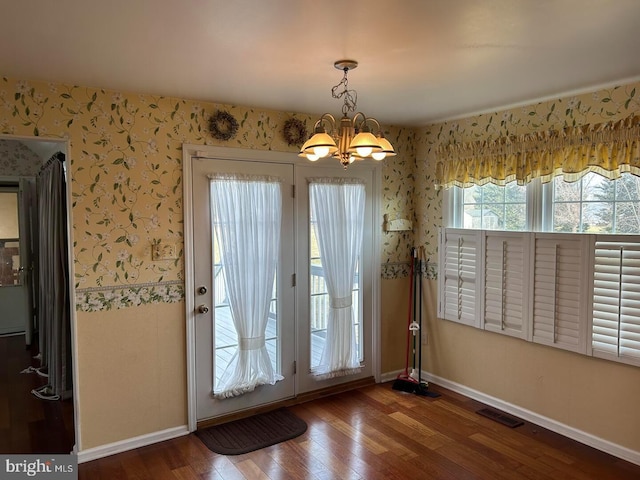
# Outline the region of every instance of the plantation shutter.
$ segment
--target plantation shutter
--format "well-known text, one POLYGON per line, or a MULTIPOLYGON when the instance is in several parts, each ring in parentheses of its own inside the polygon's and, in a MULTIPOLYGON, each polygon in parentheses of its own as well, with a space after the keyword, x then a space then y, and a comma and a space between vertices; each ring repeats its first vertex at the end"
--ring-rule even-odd
POLYGON ((627 237, 615 236, 597 236, 595 246, 593 299, 592 356, 640 365, 640 242, 627 237))
POLYGON ((585 235, 534 234, 534 253, 532 271, 533 298, 531 308, 532 330, 532 340, 537 343, 553 346, 580 353, 586 353, 586 332, 589 283, 588 279, 589 251, 589 237, 585 235))
POLYGON ((483 312, 484 329, 526 339, 527 334, 528 302, 529 290, 528 286, 529 248, 529 234, 518 232, 492 232, 486 231, 485 236, 484 263, 485 267, 484 276, 484 293, 483 312))
POLYGON ((479 327, 480 300, 481 296, 479 292, 482 268, 481 243, 482 235, 481 231, 448 228, 440 230, 439 255, 439 317, 472 326, 479 327))

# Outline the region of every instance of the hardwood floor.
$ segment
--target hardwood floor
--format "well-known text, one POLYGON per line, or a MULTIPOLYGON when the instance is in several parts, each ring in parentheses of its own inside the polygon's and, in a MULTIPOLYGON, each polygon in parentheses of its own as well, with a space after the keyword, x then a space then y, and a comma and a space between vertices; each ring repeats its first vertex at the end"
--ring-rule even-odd
POLYGON ((51 401, 38 399, 30 393, 32 389, 47 384, 47 379, 34 373, 19 373, 29 366, 37 367, 41 364, 33 358, 38 353, 35 343, 30 349, 26 349, 24 335, 0 337, 0 454, 20 453, 24 454, 35 453, 71 453, 74 443, 73 408, 72 400, 51 401))
POLYGON ((618 459, 529 423, 512 429, 475 413, 482 404, 432 384, 430 390, 442 393, 441 397, 433 399, 391 390, 391 383, 362 388, 290 407, 292 411, 308 423, 307 432, 298 438, 240 456, 223 456, 210 452, 194 434, 79 465, 79 480, 188 479, 321 479, 540 479, 621 480, 640 479, 640 467, 618 459))

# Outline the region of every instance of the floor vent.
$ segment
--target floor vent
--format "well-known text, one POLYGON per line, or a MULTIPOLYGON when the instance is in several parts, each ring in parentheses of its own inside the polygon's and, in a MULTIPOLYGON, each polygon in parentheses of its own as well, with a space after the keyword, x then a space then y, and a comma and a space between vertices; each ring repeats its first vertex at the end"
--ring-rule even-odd
POLYGON ((517 418, 503 412, 490 408, 484 408, 477 411, 476 413, 491 419, 508 427, 513 428, 520 426, 524 424, 524 422, 517 418))

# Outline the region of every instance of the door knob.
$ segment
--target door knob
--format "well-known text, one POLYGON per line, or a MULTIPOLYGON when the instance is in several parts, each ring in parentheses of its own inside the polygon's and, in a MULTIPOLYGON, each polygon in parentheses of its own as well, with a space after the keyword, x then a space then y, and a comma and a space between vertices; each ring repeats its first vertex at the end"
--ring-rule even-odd
POLYGON ((208 313, 209 309, 206 305, 202 304, 197 307, 197 311, 202 314, 204 314, 208 313))

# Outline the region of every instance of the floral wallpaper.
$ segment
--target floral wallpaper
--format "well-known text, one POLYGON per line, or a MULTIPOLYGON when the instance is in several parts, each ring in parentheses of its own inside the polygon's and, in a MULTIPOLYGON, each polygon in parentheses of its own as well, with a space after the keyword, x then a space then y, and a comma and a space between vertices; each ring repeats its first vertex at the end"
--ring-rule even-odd
MULTIPOLYGON (((299 119, 311 130, 315 116, 149 95, 138 95, 70 85, 19 80, 2 77, 0 81, 0 134, 69 138, 73 201, 75 284, 82 302, 76 308, 88 311, 99 308, 120 308, 147 302, 176 302, 184 295, 182 184, 181 145, 185 143, 216 145, 280 151, 297 151, 296 145, 289 145, 282 134, 283 124, 292 117, 299 119), (215 139, 209 132, 208 119, 217 110, 229 111, 238 122, 238 133, 228 141, 215 139), (158 240, 177 244, 179 252, 176 260, 151 261, 151 245, 158 240)), ((383 213, 390 219, 406 218, 413 222, 414 231, 382 233, 382 278, 395 278, 408 275, 411 246, 424 246, 427 261, 423 275, 434 278, 437 267, 437 229, 441 224, 441 195, 434 189, 435 179, 433 148, 441 144, 470 141, 619 119, 639 110, 640 84, 636 83, 584 94, 417 128, 389 127, 384 131, 399 155, 384 161, 382 185, 383 213)), ((7 168, 16 173, 25 163, 12 161, 7 168)))
POLYGON ((424 245, 429 258, 437 263, 437 230, 442 224, 441 194, 434 189, 436 160, 434 153, 434 147, 451 143, 462 143, 480 140, 494 140, 499 137, 537 132, 624 119, 634 113, 640 113, 640 82, 636 82, 580 95, 565 97, 521 107, 439 123, 422 128, 416 133, 417 165, 416 196, 416 213, 419 225, 416 231, 417 243, 424 245))
POLYGON ((0 138, 0 176, 36 176, 38 173, 42 164, 42 159, 34 152, 21 142, 4 140, 0 138))
MULTIPOLYGON (((71 85, 20 80, 2 77, 0 81, 0 134, 68 138, 70 143, 69 159, 71 167, 75 280, 79 310, 86 311, 134 306, 145 303, 179 301, 184 295, 182 184, 182 143, 188 143, 283 151, 297 151, 297 146, 288 144, 281 131, 287 119, 294 117, 302 121, 310 132, 316 117, 311 115, 259 110, 246 107, 148 95, 139 95, 71 85), (215 139, 209 132, 209 117, 218 110, 228 111, 238 122, 238 133, 227 141, 215 139), (158 241, 175 243, 178 247, 178 258, 174 260, 151 261, 151 245, 158 241)), ((383 213, 413 219, 413 179, 415 163, 414 130, 405 128, 392 128, 385 133, 399 154, 385 162, 383 169, 383 213)), ((402 275, 402 264, 407 261, 412 237, 410 233, 386 234, 381 262, 390 266, 385 276, 402 275)))
MULTIPOLYGON (((405 128, 393 128, 391 134, 387 135, 391 140, 397 155, 386 161, 382 173, 382 213, 387 216, 388 220, 403 219, 411 220, 414 227, 416 223, 414 199, 415 187, 415 129, 405 128)), ((413 246, 413 230, 397 232, 383 232, 381 241, 383 261, 381 271, 382 277, 388 279, 408 276, 411 247, 413 246)), ((382 231, 382 218, 379 227, 382 231)))

